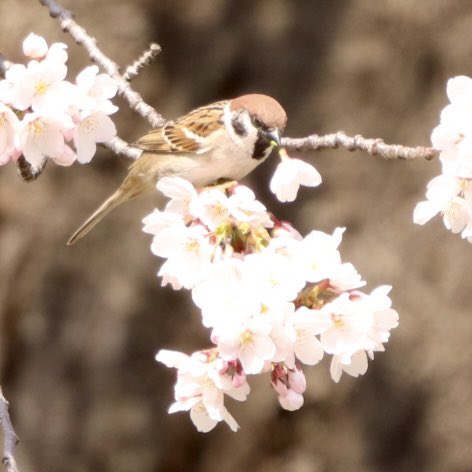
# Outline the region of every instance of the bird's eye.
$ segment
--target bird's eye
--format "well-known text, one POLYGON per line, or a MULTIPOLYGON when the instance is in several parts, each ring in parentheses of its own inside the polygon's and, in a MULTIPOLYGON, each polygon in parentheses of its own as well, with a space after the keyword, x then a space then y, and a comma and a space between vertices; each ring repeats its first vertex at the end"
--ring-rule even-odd
POLYGON ((264 131, 268 129, 267 125, 262 121, 258 118, 254 118, 254 125, 259 129, 264 131))

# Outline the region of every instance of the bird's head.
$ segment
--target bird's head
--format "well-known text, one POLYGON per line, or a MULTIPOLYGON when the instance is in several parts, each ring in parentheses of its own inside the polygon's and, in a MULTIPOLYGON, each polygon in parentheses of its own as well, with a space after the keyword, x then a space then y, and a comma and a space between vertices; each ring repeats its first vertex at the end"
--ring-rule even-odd
POLYGON ((281 105, 273 98, 262 94, 247 94, 231 100, 230 109, 234 116, 232 121, 232 125, 236 134, 243 136, 248 133, 246 122, 243 118, 243 114, 249 116, 250 122, 257 130, 257 138, 253 158, 259 159, 267 156, 272 148, 276 147, 280 147, 281 137, 287 121, 287 116, 285 111, 281 105))

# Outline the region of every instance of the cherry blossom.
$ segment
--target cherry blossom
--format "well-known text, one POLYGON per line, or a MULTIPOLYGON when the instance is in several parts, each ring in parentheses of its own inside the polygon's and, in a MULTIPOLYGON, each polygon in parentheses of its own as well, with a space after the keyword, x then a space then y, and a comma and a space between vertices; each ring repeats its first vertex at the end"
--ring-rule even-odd
POLYGON ((97 112, 101 112, 106 115, 114 114, 118 109, 114 104, 109 100, 117 94, 117 86, 114 80, 106 74, 99 74, 99 70, 98 66, 95 65, 84 68, 78 75, 76 79, 78 90, 80 94, 80 106, 82 115, 87 116, 97 112))
POLYGON ((293 352, 292 356, 285 360, 285 364, 292 369, 295 365, 295 356, 303 363, 307 365, 316 365, 323 357, 324 353, 323 348, 319 340, 316 336, 325 331, 330 325, 330 318, 328 314, 319 310, 309 310, 306 306, 302 306, 288 318, 288 324, 293 330, 294 335, 293 348, 293 352))
POLYGON ((0 102, 0 165, 5 164, 12 158, 15 157, 15 152, 17 145, 16 141, 20 124, 18 119, 11 109, 0 102))
MULTIPOLYGON (((145 232, 153 236, 151 251, 165 260, 159 272, 164 284, 169 284, 175 289, 188 288, 192 293, 192 299, 201 311, 202 325, 211 329, 212 356, 226 367, 218 371, 222 376, 230 373, 233 387, 246 385, 248 376, 270 374, 270 381, 282 408, 294 411, 302 406, 306 382, 301 366, 313 366, 319 363, 325 354, 332 355, 330 373, 335 382, 339 381, 343 372, 353 376, 363 375, 367 369, 367 357, 378 351, 383 351, 391 330, 398 325, 398 314, 392 309, 388 286, 382 286, 367 294, 358 290, 365 284, 353 265, 342 260, 339 248, 345 228, 337 228, 330 234, 315 230, 303 237, 288 223, 281 222, 269 214, 250 189, 235 183, 224 184, 199 191, 183 179, 166 177, 157 184, 157 188, 170 198, 163 211, 156 210, 143 220, 145 232)), ((208 431, 221 421, 226 421, 235 430, 233 419, 222 405, 224 388, 210 382, 212 397, 220 400, 215 404, 206 402, 201 383, 208 382, 209 371, 204 369, 201 381, 194 382, 202 365, 194 367, 191 380, 183 372, 183 365, 165 364, 177 368, 176 401, 170 411, 190 411, 190 417, 200 431, 208 431), (190 396, 182 394, 191 384, 195 389, 190 396)))
POLYGON ((450 79, 447 84, 447 93, 450 103, 442 110, 439 124, 433 131, 431 137, 433 146, 441 152, 439 156, 442 167, 442 174, 431 180, 428 185, 426 195, 427 200, 417 204, 414 210, 413 219, 416 224, 422 225, 438 214, 442 215, 445 227, 454 233, 462 233, 462 237, 468 239, 471 243, 472 213, 471 185, 472 173, 472 79, 465 76, 458 76, 450 79))
POLYGON ((161 350, 156 356, 156 360, 163 363, 169 367, 177 368, 177 382, 175 386, 175 402, 169 409, 169 413, 174 413, 180 411, 190 411, 190 416, 197 429, 202 432, 207 432, 214 428, 218 422, 225 421, 234 432, 238 429, 238 425, 224 405, 224 395, 228 395, 237 401, 245 401, 249 392, 249 385, 245 382, 236 386, 232 382, 230 366, 220 360, 215 351, 198 352, 190 356, 175 351, 161 350))
POLYGON ((300 185, 312 187, 315 187, 321 184, 322 180, 321 176, 317 170, 312 166, 304 161, 294 158, 290 158, 284 150, 280 150, 281 161, 278 165, 270 183, 270 188, 280 202, 290 202, 295 201, 300 185))
POLYGON ((61 159, 65 152, 65 145, 64 136, 62 131, 64 123, 51 117, 41 117, 33 113, 26 115, 21 124, 21 129, 19 137, 20 145, 25 159, 32 165, 36 167, 40 166, 46 157, 51 157, 53 159, 61 159))
POLYGON ((74 138, 74 142, 77 152, 77 160, 81 163, 87 163, 91 161, 96 151, 96 143, 100 143, 105 142, 113 138, 116 134, 116 128, 112 120, 102 112, 96 112, 81 120, 75 129, 74 138))
POLYGON ((12 64, 6 72, 4 80, 0 80, 0 112, 1 116, 0 145, 0 165, 23 154, 25 158, 33 167, 40 168, 48 157, 60 165, 67 166, 76 161, 83 163, 89 163, 96 151, 96 144, 111 140, 116 134, 116 127, 108 116, 118 109, 109 101, 116 93, 117 87, 113 79, 105 74, 98 74, 97 66, 86 67, 78 76, 76 85, 67 80, 67 45, 60 43, 53 43, 49 48, 43 37, 31 33, 23 42, 23 52, 30 59, 26 65, 20 64, 12 64), (19 125, 17 115, 21 121, 19 125))
POLYGON ((415 223, 420 224, 424 224, 437 214, 442 212, 444 225, 454 233, 458 233, 464 230, 471 220, 472 214, 472 206, 470 205, 471 193, 471 187, 468 181, 453 176, 445 175, 440 175, 431 180, 428 185, 428 189, 426 194, 427 200, 422 202, 418 203, 415 209, 413 218, 415 223))
POLYGON ((263 369, 266 361, 271 360, 276 352, 276 347, 270 336, 272 328, 270 324, 259 318, 251 318, 241 325, 239 329, 226 330, 224 334, 219 337, 218 342, 218 349, 223 359, 229 360, 240 359, 245 374, 255 374, 260 373, 263 369))
POLYGON ((297 367, 290 369, 280 364, 276 364, 273 368, 271 385, 277 394, 279 402, 282 408, 289 411, 294 411, 300 409, 303 405, 304 401, 303 394, 306 389, 306 379, 302 370, 297 367))

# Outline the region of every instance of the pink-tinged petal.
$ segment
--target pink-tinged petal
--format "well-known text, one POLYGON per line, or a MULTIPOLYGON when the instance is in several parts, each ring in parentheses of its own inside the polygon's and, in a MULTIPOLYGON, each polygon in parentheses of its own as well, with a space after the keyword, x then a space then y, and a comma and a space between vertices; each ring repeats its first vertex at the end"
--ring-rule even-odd
POLYGON ((334 382, 338 383, 339 382, 342 375, 343 370, 342 365, 338 356, 333 356, 330 366, 330 374, 334 382))
POLYGON ((255 337, 255 341, 252 347, 252 351, 254 355, 259 357, 265 360, 271 359, 275 354, 276 348, 273 342, 268 335, 259 335, 255 337))
POLYGON ((354 377, 365 374, 368 368, 368 363, 367 356, 365 351, 360 351, 356 353, 351 357, 351 364, 343 364, 343 370, 348 374, 354 377))
POLYGON ((155 360, 165 365, 170 368, 179 368, 189 362, 189 356, 183 353, 177 351, 165 350, 161 350, 155 355, 155 360))
POLYGON ((389 308, 384 310, 375 312, 375 316, 376 328, 382 331, 387 331, 397 327, 399 323, 398 322, 399 318, 398 313, 393 309, 389 308))
POLYGON ((307 365, 315 365, 323 358, 324 352, 318 339, 313 335, 305 333, 298 337, 295 347, 295 353, 298 359, 303 363, 307 365))
POLYGON ((239 429, 239 425, 238 424, 232 415, 225 409, 224 420, 228 425, 233 432, 235 432, 239 429))
POLYGON ((303 395, 300 394, 289 388, 287 395, 278 397, 280 405, 284 409, 288 411, 295 411, 299 409, 303 406, 304 402, 303 395))
POLYGON ((224 414, 224 404, 223 406, 224 399, 224 395, 222 391, 214 387, 212 388, 204 388, 202 396, 202 401, 207 411, 210 418, 217 421, 222 421, 224 414))
POLYGON ((439 213, 440 210, 436 207, 429 201, 424 201, 417 204, 414 210, 413 219, 414 223, 421 225, 423 225, 439 213))
POLYGON ((280 163, 277 168, 270 182, 270 189, 272 193, 276 195, 277 199, 282 202, 291 202, 295 200, 297 195, 299 186, 294 180, 294 176, 290 174, 282 167, 282 163, 280 163))
POLYGON ((241 347, 239 339, 236 337, 233 338, 225 339, 221 341, 218 345, 218 349, 221 357, 226 360, 233 360, 237 359, 241 347))
POLYGON ((215 427, 218 422, 210 418, 207 411, 202 402, 200 402, 192 407, 190 411, 190 416, 192 421, 199 432, 207 432, 211 431, 215 427))
POLYGON ((0 153, 0 166, 3 165, 7 164, 11 159, 11 155, 8 153, 0 153))
POLYGON ((174 403, 169 407, 168 412, 170 414, 182 411, 188 411, 195 405, 201 401, 200 396, 195 396, 197 397, 193 397, 185 399, 180 400, 174 403))
POLYGON ((247 398, 250 392, 250 387, 248 383, 246 381, 244 375, 244 383, 242 383, 239 387, 231 389, 232 390, 225 391, 226 394, 232 398, 238 401, 245 401, 247 398))
POLYGON ((264 365, 264 360, 258 357, 254 356, 252 350, 248 349, 242 349, 239 355, 240 360, 243 367, 244 372, 247 374, 257 374, 263 371, 264 365))
POLYGON ((449 202, 449 204, 445 210, 443 210, 443 219, 445 227, 450 230, 454 233, 458 233, 464 230, 467 225, 471 219, 470 211, 464 199, 457 197, 449 202))
POLYGON ((95 132, 95 139, 97 143, 105 142, 111 140, 117 133, 115 125, 111 119, 107 116, 101 113, 97 113, 99 114, 95 114, 95 119, 97 119, 98 125, 95 132))
POLYGON ((88 90, 92 87, 94 83, 99 70, 98 66, 94 65, 85 67, 77 76, 76 81, 77 85, 84 90, 88 90))
POLYGON ((41 136, 38 138, 38 142, 44 154, 49 157, 58 157, 63 155, 64 151, 64 138, 62 134, 58 129, 53 127, 46 124, 41 136))
POLYGON ((67 145, 64 145, 62 154, 61 154, 57 156, 51 156, 56 164, 62 166, 68 166, 72 165, 75 161, 76 159, 76 155, 74 151, 67 145))
POLYGON ((291 389, 298 393, 303 394, 306 390, 307 385, 305 375, 301 369, 297 368, 297 369, 288 371, 288 379, 291 389))
POLYGON ((300 186, 301 185, 313 187, 318 186, 322 180, 320 175, 314 167, 302 160, 285 157, 278 165, 270 183, 270 189, 281 202, 290 202, 295 200, 300 186))
POLYGON ((67 49, 67 45, 63 43, 54 43, 50 47, 46 57, 46 60, 60 64, 65 64, 68 59, 67 49))
POLYGON ((38 79, 47 84, 52 84, 56 82, 59 82, 64 80, 67 74, 67 67, 64 63, 59 63, 47 60, 45 60, 39 63, 37 74, 39 75, 38 79))
POLYGON ((101 113, 96 113, 87 117, 80 122, 78 126, 76 135, 74 140, 77 148, 77 160, 81 163, 89 163, 96 151, 96 143, 107 141, 116 135, 116 129, 111 119, 101 113))
POLYGON ((22 64, 14 64, 6 71, 5 76, 6 80, 10 82, 15 83, 22 81, 25 78, 27 71, 26 67, 22 64))
POLYGON ((322 183, 322 178, 318 171, 314 167, 308 163, 302 160, 296 159, 292 159, 292 161, 296 161, 297 165, 298 176, 300 184, 304 186, 315 187, 322 183))
POLYGON ((93 138, 85 131, 79 127, 78 131, 78 135, 76 145, 77 155, 77 159, 81 164, 85 164, 90 162, 96 152, 96 144, 93 138))
POLYGON ((32 140, 27 140, 23 145, 22 150, 25 158, 32 166, 39 167, 43 162, 45 157, 42 151, 38 147, 32 140))
POLYGON ((160 191, 166 196, 173 199, 183 200, 187 200, 189 201, 193 198, 197 196, 197 192, 191 183, 184 179, 180 177, 164 177, 158 181, 156 188, 160 191))
POLYGON ((434 148, 440 150, 444 150, 450 147, 455 145, 455 143, 459 141, 459 133, 455 130, 453 130, 443 125, 439 125, 434 128, 430 138, 434 148))

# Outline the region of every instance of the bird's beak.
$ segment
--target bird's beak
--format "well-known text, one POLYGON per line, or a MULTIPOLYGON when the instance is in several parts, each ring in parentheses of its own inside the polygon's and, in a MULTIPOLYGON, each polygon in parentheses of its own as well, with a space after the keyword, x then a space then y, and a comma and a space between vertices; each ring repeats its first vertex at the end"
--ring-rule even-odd
POLYGON ((278 129, 274 129, 266 132, 266 136, 270 139, 272 146, 276 147, 280 147, 281 145, 281 137, 280 132, 278 129))

